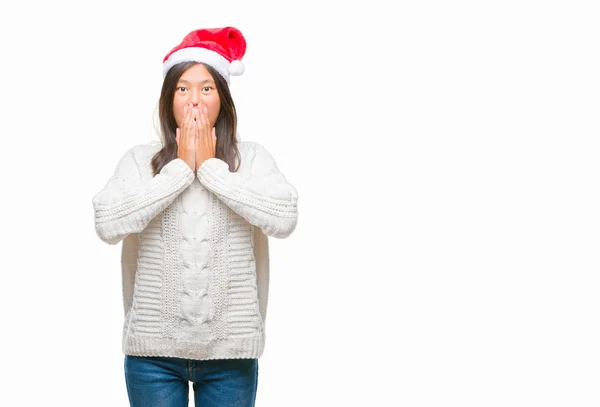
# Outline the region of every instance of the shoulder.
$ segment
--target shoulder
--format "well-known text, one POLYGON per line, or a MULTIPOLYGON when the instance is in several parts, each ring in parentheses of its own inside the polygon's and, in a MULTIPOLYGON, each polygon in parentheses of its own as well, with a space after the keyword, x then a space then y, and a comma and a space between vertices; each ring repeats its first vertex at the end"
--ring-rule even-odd
POLYGON ((134 146, 130 150, 133 154, 144 156, 151 155, 151 156, 155 154, 162 149, 162 144, 157 141, 147 142, 149 143, 138 144, 134 146))
POLYGON ((146 143, 142 143, 134 145, 127 150, 122 155, 119 162, 118 167, 123 169, 128 168, 132 171, 137 167, 137 171, 144 172, 151 171, 151 162, 152 158, 162 147, 160 142, 150 142, 146 143))
POLYGON ((265 154, 269 155, 267 150, 264 145, 257 142, 251 141, 244 141, 242 142, 238 142, 238 149, 242 158, 250 158, 254 157, 258 154, 265 154))
POLYGON ((154 142, 143 143, 132 146, 124 155, 125 156, 133 157, 137 161, 146 162, 150 160, 156 153, 162 149, 162 144, 159 142, 152 141, 154 142))
POLYGON ((246 141, 238 143, 238 145, 242 162, 242 167, 250 168, 252 172, 259 173, 270 173, 279 171, 278 166, 274 157, 263 144, 251 141, 246 141))
POLYGON ((238 148, 240 152, 240 153, 244 153, 253 152, 262 147, 263 146, 258 143, 253 141, 240 141, 242 142, 238 142, 238 148))

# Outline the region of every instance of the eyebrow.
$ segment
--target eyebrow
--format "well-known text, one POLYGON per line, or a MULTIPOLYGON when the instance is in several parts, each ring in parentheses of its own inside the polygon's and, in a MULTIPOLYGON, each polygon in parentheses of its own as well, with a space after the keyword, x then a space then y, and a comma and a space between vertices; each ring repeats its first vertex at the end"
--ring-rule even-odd
MULTIPOLYGON (((210 83, 214 84, 214 80, 208 78, 197 82, 197 84, 203 84, 210 83)), ((189 81, 184 79, 181 79, 177 82, 179 83, 188 84, 192 83, 189 81)))

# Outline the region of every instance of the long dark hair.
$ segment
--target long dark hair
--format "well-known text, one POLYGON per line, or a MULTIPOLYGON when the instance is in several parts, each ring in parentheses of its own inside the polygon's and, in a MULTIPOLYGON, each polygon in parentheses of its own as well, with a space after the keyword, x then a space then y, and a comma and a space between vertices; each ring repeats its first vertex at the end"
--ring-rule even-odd
MULTIPOLYGON (((164 79, 160 96, 158 111, 163 147, 159 152, 154 155, 151 162, 153 171, 153 175, 157 175, 166 164, 177 157, 176 129, 177 125, 173 111, 173 101, 176 87, 181 76, 188 68, 199 63, 195 62, 184 62, 174 66, 169 70, 164 79)), ((215 156, 228 164, 230 171, 234 172, 238 171, 240 154, 238 149, 236 136, 237 130, 237 116, 235 106, 228 86, 224 78, 213 68, 206 64, 202 64, 213 77, 220 100, 220 111, 215 124, 217 139, 215 156)))

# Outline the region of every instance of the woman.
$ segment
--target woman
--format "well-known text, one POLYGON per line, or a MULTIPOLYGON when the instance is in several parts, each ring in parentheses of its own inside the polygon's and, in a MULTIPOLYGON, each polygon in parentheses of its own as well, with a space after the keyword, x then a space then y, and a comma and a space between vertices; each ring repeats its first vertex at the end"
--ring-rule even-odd
POLYGON ((131 406, 188 406, 188 382, 193 382, 195 405, 200 406, 253 406, 256 394, 259 357, 263 354, 268 290, 268 237, 285 238, 293 232, 297 223, 297 190, 286 179, 267 150, 259 143, 237 140, 235 107, 228 88, 230 76, 243 74, 242 58, 247 44, 240 31, 232 27, 193 30, 163 60, 164 81, 159 102, 159 115, 162 143, 136 145, 124 154, 106 186, 93 197, 96 230, 99 237, 110 245, 122 242, 123 293, 125 313, 123 339, 126 385, 131 406))

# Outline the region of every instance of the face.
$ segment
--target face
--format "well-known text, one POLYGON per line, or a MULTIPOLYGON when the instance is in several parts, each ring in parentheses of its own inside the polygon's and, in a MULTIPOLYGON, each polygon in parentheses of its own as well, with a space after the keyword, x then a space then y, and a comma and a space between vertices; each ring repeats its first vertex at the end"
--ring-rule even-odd
POLYGON ((175 91, 173 103, 173 112, 177 124, 181 129, 181 122, 184 116, 184 107, 191 103, 194 107, 199 108, 203 105, 207 106, 209 119, 211 127, 214 127, 220 110, 220 100, 214 79, 205 67, 200 64, 196 64, 184 71, 177 84, 175 91))

